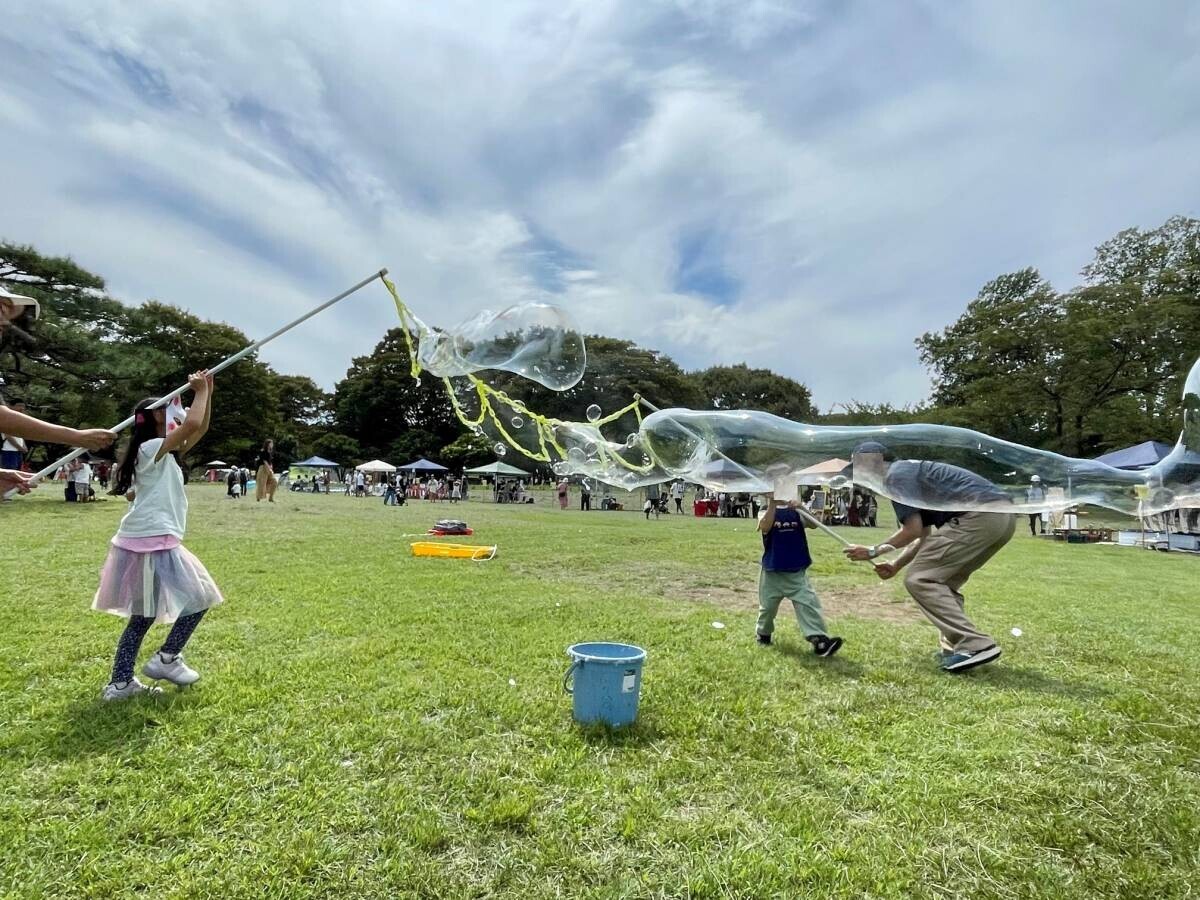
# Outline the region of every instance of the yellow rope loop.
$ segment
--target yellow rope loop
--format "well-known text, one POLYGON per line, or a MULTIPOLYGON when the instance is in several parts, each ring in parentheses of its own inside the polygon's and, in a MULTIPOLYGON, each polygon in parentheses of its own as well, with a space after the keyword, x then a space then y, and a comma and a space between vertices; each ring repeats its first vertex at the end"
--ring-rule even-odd
MULTIPOLYGON (((442 379, 456 417, 473 433, 479 433, 488 418, 508 444, 531 460, 548 463, 566 459, 567 451, 555 435, 559 425, 578 426, 582 424, 545 416, 531 409, 522 401, 509 397, 507 393, 496 389, 471 373, 467 377, 474 389, 480 405, 478 416, 473 419, 463 407, 448 376, 442 379), (536 452, 529 450, 510 434, 496 410, 493 400, 527 417, 536 429, 538 445, 536 452), (551 450, 557 455, 558 460, 552 459, 551 450)), ((385 276, 380 277, 395 302, 410 361, 410 374, 417 379, 422 371, 413 337, 413 331, 418 329, 419 320, 401 299, 393 283, 385 276)), ((646 462, 639 465, 600 444, 596 449, 602 461, 610 461, 633 473, 645 475, 652 472, 658 463, 651 447, 642 447, 646 462)), ((640 429, 643 420, 639 395, 635 394, 632 402, 613 413, 586 425, 599 429, 632 412, 640 429)))

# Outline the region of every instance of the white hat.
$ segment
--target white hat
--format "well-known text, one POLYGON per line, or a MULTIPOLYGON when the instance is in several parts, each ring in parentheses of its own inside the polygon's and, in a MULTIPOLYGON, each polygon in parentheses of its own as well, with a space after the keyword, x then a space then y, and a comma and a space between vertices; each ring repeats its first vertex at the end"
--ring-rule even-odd
POLYGON ((31 297, 25 295, 12 293, 0 284, 0 300, 5 300, 11 303, 15 306, 24 307, 32 307, 33 311, 33 318, 36 319, 40 314, 40 306, 37 300, 31 297))
POLYGON ((1039 482, 1041 481, 1040 476, 1035 474, 1031 478, 1031 482, 1039 482))

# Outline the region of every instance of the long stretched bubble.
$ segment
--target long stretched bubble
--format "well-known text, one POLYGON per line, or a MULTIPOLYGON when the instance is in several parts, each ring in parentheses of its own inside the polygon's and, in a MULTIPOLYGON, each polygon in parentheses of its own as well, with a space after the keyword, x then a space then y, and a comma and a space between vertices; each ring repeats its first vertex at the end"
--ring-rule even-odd
POLYGON ((799 423, 758 411, 657 410, 643 419, 638 400, 605 416, 593 403, 584 423, 547 418, 475 376, 486 368, 509 371, 561 392, 580 382, 586 363, 585 341, 562 310, 542 303, 521 304, 496 313, 484 312, 447 331, 431 328, 410 312, 387 280, 408 338, 414 377, 423 369, 443 378, 457 416, 474 432, 513 447, 530 460, 551 464, 556 474, 583 476, 629 490, 680 478, 722 492, 766 492, 797 485, 805 469, 838 458, 852 462, 843 473, 825 475, 822 481, 835 488, 855 483, 897 502, 922 509, 948 511, 1042 512, 1092 504, 1130 515, 1150 516, 1178 508, 1200 507, 1200 360, 1193 366, 1183 387, 1183 430, 1174 451, 1153 467, 1137 473, 1004 441, 970 429, 930 424, 878 426, 824 426, 799 423), (633 415, 638 429, 622 437, 610 433, 633 415))
POLYGON ((631 488, 678 478, 724 492, 763 492, 798 483, 804 469, 839 457, 854 463, 843 472, 824 479, 834 488, 856 483, 896 502, 923 509, 947 511, 1040 512, 1091 504, 1131 515, 1151 516, 1174 509, 1200 506, 1200 359, 1186 379, 1183 401, 1183 431, 1173 452, 1149 470, 1133 472, 1004 441, 973 430, 930 424, 854 427, 806 425, 758 411, 704 411, 673 409, 654 412, 641 423, 635 447, 605 439, 595 424, 560 423, 557 430, 567 453, 557 469, 631 488))

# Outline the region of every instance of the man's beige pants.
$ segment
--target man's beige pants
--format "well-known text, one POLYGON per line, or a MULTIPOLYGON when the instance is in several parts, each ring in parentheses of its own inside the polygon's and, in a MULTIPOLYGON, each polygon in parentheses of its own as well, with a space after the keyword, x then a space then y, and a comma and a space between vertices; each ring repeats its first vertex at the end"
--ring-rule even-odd
POLYGON ((1016 525, 1016 515, 996 513, 964 513, 923 538, 919 550, 907 568, 904 583, 907 590, 939 632, 942 650, 959 653, 980 651, 996 643, 990 636, 980 631, 964 613, 964 596, 960 592, 972 573, 979 569, 1013 537, 1016 525))

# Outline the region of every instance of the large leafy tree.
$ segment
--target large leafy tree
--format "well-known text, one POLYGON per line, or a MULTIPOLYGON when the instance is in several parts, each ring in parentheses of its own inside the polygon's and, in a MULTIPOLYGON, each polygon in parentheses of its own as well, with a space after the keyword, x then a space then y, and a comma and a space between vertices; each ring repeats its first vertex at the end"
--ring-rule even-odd
POLYGON ((0 280, 6 288, 35 297, 41 304, 41 318, 35 322, 23 320, 21 330, 6 329, 0 337, 0 388, 8 402, 24 401, 32 415, 75 427, 108 425, 122 416, 124 405, 117 399, 139 378, 139 367, 122 343, 129 310, 104 292, 104 280, 64 257, 46 257, 29 247, 0 242, 0 280))
POLYGON ((410 375, 410 360, 402 331, 397 328, 389 331, 369 356, 355 358, 345 378, 337 384, 335 396, 335 422, 337 431, 356 440, 364 454, 377 457, 422 455, 433 456, 465 430, 454 415, 441 380, 427 374, 418 381, 410 375))
MULTIPOLYGON (((191 371, 214 363, 250 343, 242 332, 226 324, 209 322, 176 307, 156 301, 132 308, 106 295, 103 279, 66 258, 43 256, 31 247, 0 243, 0 280, 10 289, 30 294, 42 302, 42 317, 36 322, 24 322, 21 331, 7 329, 0 338, 0 388, 8 401, 24 401, 34 415, 71 426, 108 426, 126 417, 137 400, 180 386, 191 371)), ((248 463, 254 450, 267 437, 275 437, 285 460, 329 425, 329 398, 310 379, 280 376, 265 364, 247 358, 220 376, 210 433, 188 460, 194 464, 217 455, 228 461, 248 463)), ((56 454, 56 448, 41 449, 42 458, 56 454)))
POLYGON ((718 410, 750 409, 763 411, 796 421, 812 421, 817 414, 811 400, 811 394, 806 386, 792 379, 762 368, 751 368, 744 364, 729 366, 716 366, 694 373, 691 377, 697 385, 706 406, 718 410))
POLYGON ((934 403, 940 408, 958 410, 960 422, 1005 438, 1081 456, 1148 439, 1173 440, 1180 428, 1178 409, 1183 377, 1200 350, 1200 221, 1174 218, 1157 230, 1123 232, 1097 250, 1095 261, 1083 270, 1087 283, 1066 293, 1058 293, 1032 268, 1003 276, 985 285, 960 318, 942 332, 926 334, 917 341, 922 359, 935 373, 934 403))
MULTIPOLYGON (((188 374, 231 355, 251 343, 244 333, 229 324, 209 322, 179 308, 152 301, 130 311, 125 337, 129 350, 143 362, 143 375, 131 400, 162 393, 184 383, 188 374)), ((203 442, 188 458, 194 464, 216 456, 226 461, 249 465, 257 448, 268 437, 276 440, 283 465, 297 449, 294 438, 286 440, 277 381, 279 376, 264 363, 247 357, 225 371, 215 392, 211 427, 203 442)))

